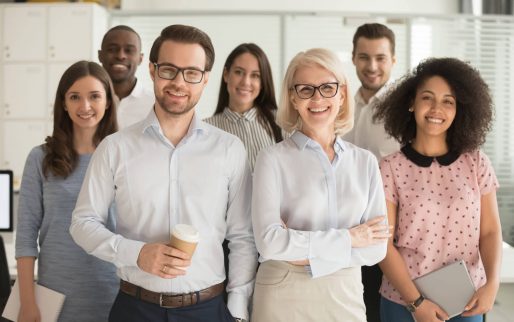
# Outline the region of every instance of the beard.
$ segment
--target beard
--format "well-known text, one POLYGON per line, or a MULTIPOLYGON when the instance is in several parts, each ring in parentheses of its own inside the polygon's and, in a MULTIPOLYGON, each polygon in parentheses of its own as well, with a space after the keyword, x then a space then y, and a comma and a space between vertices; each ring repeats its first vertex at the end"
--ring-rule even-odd
POLYGON ((198 99, 185 102, 184 104, 180 104, 174 103, 167 101, 164 97, 159 95, 160 96, 156 96, 156 100, 158 104, 159 107, 167 114, 171 116, 180 116, 186 114, 192 110, 196 105, 198 103, 198 99))
POLYGON ((362 89, 363 88, 367 90, 376 92, 382 88, 385 84, 385 82, 383 83, 376 84, 372 84, 364 82, 361 82, 362 89))

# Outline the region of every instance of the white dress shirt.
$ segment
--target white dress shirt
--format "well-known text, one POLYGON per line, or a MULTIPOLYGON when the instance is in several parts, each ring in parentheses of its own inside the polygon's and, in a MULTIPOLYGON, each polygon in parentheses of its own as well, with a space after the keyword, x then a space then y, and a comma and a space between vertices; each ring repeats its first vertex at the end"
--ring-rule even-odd
POLYGON ((383 123, 374 123, 372 119, 374 112, 374 107, 387 92, 392 84, 391 81, 386 84, 373 96, 369 99, 368 103, 365 102, 359 89, 355 96, 355 106, 354 125, 353 130, 343 136, 343 139, 365 149, 369 150, 376 156, 377 160, 381 160, 385 156, 397 151, 400 150, 400 144, 385 131, 383 123))
POLYGON ((120 129, 127 127, 144 119, 153 107, 155 100, 155 95, 152 91, 144 87, 140 81, 136 81, 136 84, 131 93, 120 101, 117 111, 117 116, 118 124, 120 129))
POLYGON ((230 269, 228 287, 228 307, 234 317, 248 318, 247 305, 252 293, 257 262, 257 255, 252 232, 250 212, 251 192, 251 178, 244 147, 239 139, 202 121, 194 116, 187 134, 175 148, 164 135, 153 109, 146 119, 104 139, 93 154, 74 212, 70 231, 75 241, 89 253, 115 264, 120 278, 152 291, 167 293, 185 293, 201 290, 221 282, 225 279, 224 260, 222 243, 225 238, 230 241, 230 269), (137 265, 137 259, 143 244, 151 242, 168 242, 173 226, 181 223, 193 225, 199 230, 200 239, 186 275, 171 279, 164 279, 141 270, 137 265), (114 199, 117 213, 115 234, 105 228, 108 208, 114 199))
POLYGON ((252 218, 256 244, 261 256, 259 261, 274 260, 291 261, 309 259, 312 276, 317 277, 327 275, 343 268, 365 265, 372 265, 383 259, 386 253, 386 243, 362 248, 352 248, 348 229, 378 216, 386 215, 386 208, 382 182, 376 158, 369 152, 337 138, 334 145, 336 156, 331 163, 326 154, 318 143, 297 131, 289 138, 262 151, 258 156, 254 176, 252 204, 252 218), (287 227, 282 226, 282 220, 287 227))

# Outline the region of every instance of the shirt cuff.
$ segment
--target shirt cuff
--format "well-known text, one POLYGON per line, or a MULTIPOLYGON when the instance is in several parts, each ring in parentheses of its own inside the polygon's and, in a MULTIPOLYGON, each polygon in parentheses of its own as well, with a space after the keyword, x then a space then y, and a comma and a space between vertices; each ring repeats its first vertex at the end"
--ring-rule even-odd
POLYGON ((138 241, 122 238, 118 245, 116 255, 119 266, 133 266, 138 267, 137 262, 138 257, 140 252, 142 248, 145 244, 144 242, 138 241))
POLYGON ((248 306, 249 298, 241 294, 231 292, 231 293, 228 294, 228 302, 227 306, 230 312, 233 317, 241 318, 247 320, 249 319, 248 308, 248 306))

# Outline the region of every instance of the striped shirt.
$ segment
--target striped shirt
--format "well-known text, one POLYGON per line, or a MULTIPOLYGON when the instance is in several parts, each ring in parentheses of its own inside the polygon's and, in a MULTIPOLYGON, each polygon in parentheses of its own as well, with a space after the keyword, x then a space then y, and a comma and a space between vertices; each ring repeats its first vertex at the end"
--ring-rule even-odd
POLYGON ((270 126, 261 116, 260 118, 258 109, 254 107, 242 114, 230 110, 227 106, 222 113, 216 114, 204 120, 206 122, 238 137, 243 143, 246 149, 249 163, 252 171, 253 172, 254 167, 257 156, 260 150, 275 143, 270 126))

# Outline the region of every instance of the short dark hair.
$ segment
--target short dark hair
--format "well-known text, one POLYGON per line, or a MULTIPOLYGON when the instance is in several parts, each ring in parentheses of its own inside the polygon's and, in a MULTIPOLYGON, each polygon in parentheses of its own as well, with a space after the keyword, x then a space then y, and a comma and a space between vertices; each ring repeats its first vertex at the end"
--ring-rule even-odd
POLYGON ((386 26, 382 24, 378 23, 367 23, 358 27, 354 35, 353 39, 353 43, 352 56, 356 55, 355 54, 355 49, 359 38, 375 39, 386 38, 390 41, 391 53, 394 57, 395 53, 395 36, 393 31, 386 26))
POLYGON ((408 110, 413 105, 418 88, 424 84, 428 79, 434 76, 440 76, 447 81, 456 98, 456 113, 455 118, 448 131, 446 138, 447 143, 450 150, 459 153, 469 152, 479 148, 485 141, 485 137, 491 126, 493 115, 493 105, 488 86, 482 78, 477 70, 467 63, 454 58, 431 58, 422 62, 409 74, 403 77, 400 81, 386 96, 383 101, 377 104, 374 116, 374 121, 383 121, 386 131, 403 145, 409 144, 416 134, 416 123, 413 113, 408 110))
MULTIPOLYGON (((225 62, 224 69, 228 72, 236 59, 243 54, 248 53, 255 57, 258 60, 261 84, 261 89, 259 94, 256 98, 254 103, 264 121, 269 125, 276 143, 283 140, 283 138, 280 127, 275 123, 275 112, 277 109, 271 66, 267 57, 263 50, 257 45, 253 43, 244 43, 239 45, 230 53, 225 62)), ((229 103, 229 95, 226 82, 222 76, 216 109, 214 114, 218 114, 222 113, 229 103)))
POLYGON ((104 116, 100 121, 93 137, 93 144, 96 146, 108 135, 117 131, 117 125, 116 112, 118 100, 115 94, 111 80, 104 68, 95 62, 87 61, 80 61, 71 65, 63 74, 59 82, 55 98, 53 114, 54 114, 53 131, 52 135, 47 137, 45 141, 44 148, 46 154, 43 161, 43 172, 46 178, 51 173, 52 175, 67 178, 74 170, 78 163, 78 154, 73 145, 73 122, 65 109, 65 94, 76 81, 87 76, 92 76, 102 83, 106 93, 107 107, 104 116))
POLYGON ((135 34, 137 36, 139 43, 139 48, 141 51, 142 44, 140 35, 132 28, 128 26, 124 25, 117 25, 108 30, 104 35, 102 39, 101 46, 101 48, 104 48, 107 37, 111 32, 118 31, 118 30, 131 32, 135 34))
POLYGON ((149 59, 153 63, 157 63, 160 48, 163 42, 167 40, 191 44, 199 44, 204 50, 206 57, 205 70, 210 71, 214 63, 215 55, 214 49, 210 37, 204 32, 196 27, 176 24, 167 27, 162 30, 160 35, 154 42, 151 49, 149 59))

